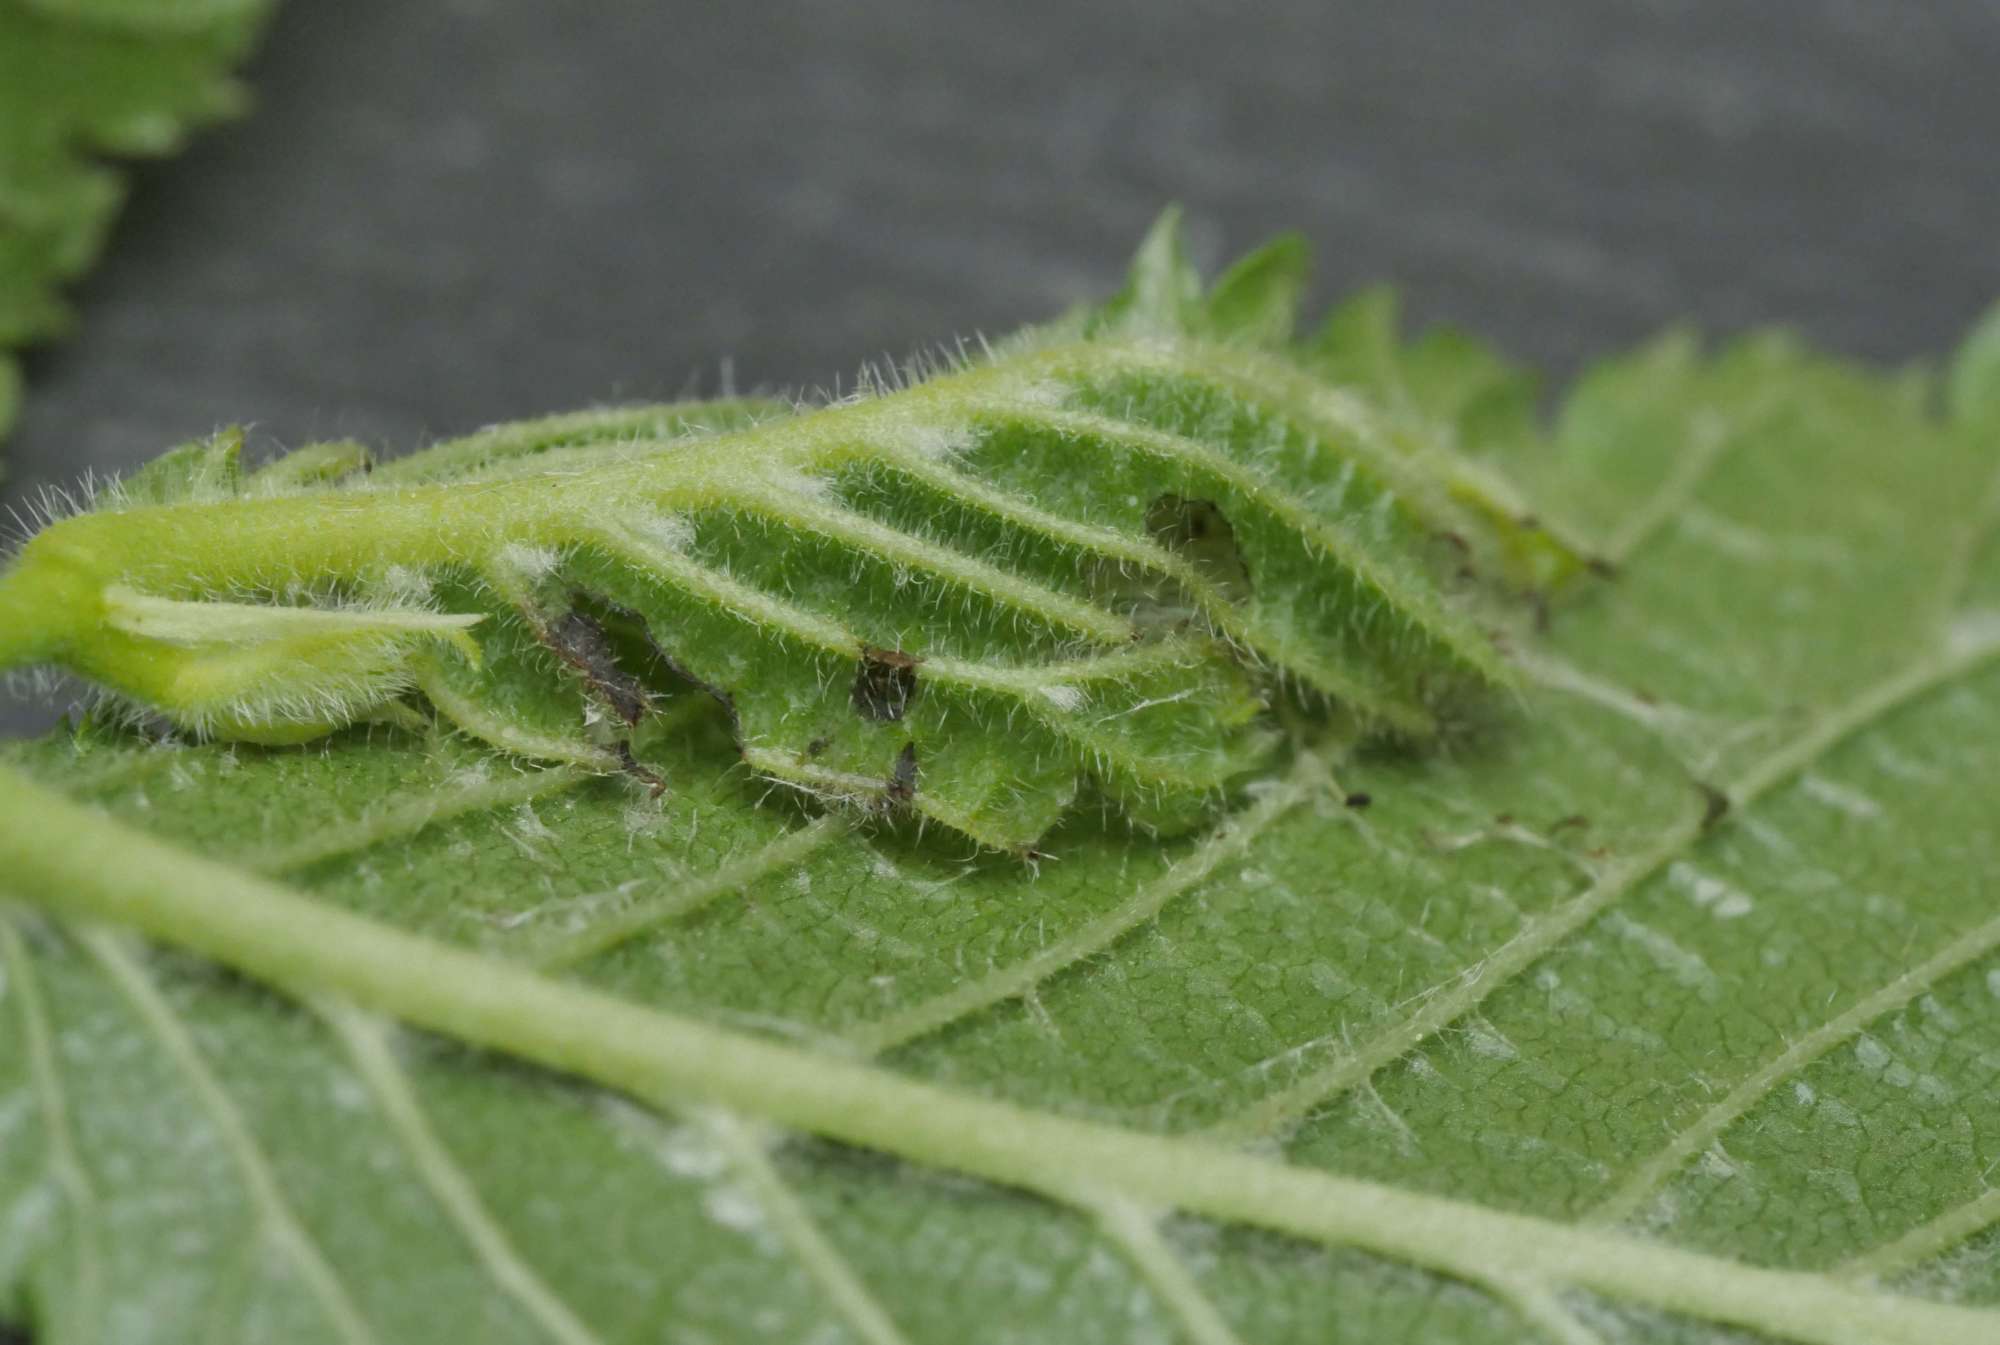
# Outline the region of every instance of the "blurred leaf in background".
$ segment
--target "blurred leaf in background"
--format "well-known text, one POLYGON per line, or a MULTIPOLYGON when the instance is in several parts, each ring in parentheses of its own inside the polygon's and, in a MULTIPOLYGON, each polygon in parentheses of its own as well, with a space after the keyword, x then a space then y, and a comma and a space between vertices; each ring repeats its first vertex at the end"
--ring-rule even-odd
POLYGON ((73 319, 59 292, 92 267, 126 192, 123 172, 103 161, 107 157, 165 156, 179 151, 191 130, 242 110, 245 93, 229 73, 255 42, 271 0, 0 0, 0 436, 11 426, 21 393, 21 375, 14 351, 61 335, 73 319))

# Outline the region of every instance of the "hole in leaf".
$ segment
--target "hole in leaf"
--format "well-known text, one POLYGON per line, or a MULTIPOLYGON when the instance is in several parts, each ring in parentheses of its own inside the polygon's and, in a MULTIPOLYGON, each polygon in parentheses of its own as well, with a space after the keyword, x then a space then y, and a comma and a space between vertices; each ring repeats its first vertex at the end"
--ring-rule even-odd
POLYGON ((705 693, 723 709, 733 732, 739 727, 734 696, 725 688, 698 677, 678 660, 657 637, 650 623, 640 613, 591 593, 580 592, 572 594, 573 609, 585 613, 604 630, 615 665, 638 685, 655 706, 691 689, 705 693))
POLYGON ((1240 552, 1233 527, 1218 506, 1212 501, 1165 494, 1152 501, 1144 518, 1147 531, 1157 543, 1180 556, 1231 601, 1242 601, 1251 597, 1252 587, 1248 568, 1240 552))
POLYGON ((917 689, 919 657, 899 651, 864 646, 851 697, 855 709, 864 718, 873 722, 895 722, 902 718, 917 689))

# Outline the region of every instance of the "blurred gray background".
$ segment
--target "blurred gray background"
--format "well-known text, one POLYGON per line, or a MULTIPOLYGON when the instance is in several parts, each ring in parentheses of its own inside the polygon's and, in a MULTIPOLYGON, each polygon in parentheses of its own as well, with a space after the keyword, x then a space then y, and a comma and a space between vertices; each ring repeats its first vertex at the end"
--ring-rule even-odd
MULTIPOLYGON (((1418 319, 1451 318, 1558 372, 1682 317, 1719 332, 1780 320, 1837 349, 1892 361, 1942 351, 2000 289, 2000 7, 1986 1, 1745 5, 1740 0, 1225 4, 1016 0, 1006 5, 535 3, 530 0, 287 0, 249 76, 258 104, 249 119, 208 133, 178 162, 143 168, 105 265, 82 287, 77 338, 29 358, 26 412, 10 444, 6 504, 92 469, 120 468, 221 423, 250 422, 267 445, 349 435, 395 449, 500 419, 599 401, 715 391, 729 362, 737 385, 828 386, 866 358, 1037 318, 1115 287, 1127 253, 1163 202, 1184 202, 1206 262, 1293 227, 1318 244, 1322 298, 1383 278, 1401 285, 1418 319)), ((47 717, 0 706, 0 730, 47 717)))

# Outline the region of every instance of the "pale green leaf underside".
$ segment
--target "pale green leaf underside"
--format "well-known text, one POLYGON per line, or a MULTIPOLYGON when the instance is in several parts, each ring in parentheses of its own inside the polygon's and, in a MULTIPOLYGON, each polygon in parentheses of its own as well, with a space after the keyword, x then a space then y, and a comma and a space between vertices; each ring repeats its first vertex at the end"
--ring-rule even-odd
MULTIPOLYGON (((373 725, 294 751, 142 744, 103 729, 19 748, 15 765, 98 811, 90 821, 5 776, 0 879, 28 902, 0 930, 0 1278, 45 1339, 1086 1341, 1691 1342, 1762 1339, 1972 1341, 2000 1337, 2000 1210, 1987 1179, 1999 1156, 2000 920, 1986 875, 2000 870, 2000 588, 1989 358, 1958 366, 1948 421, 1926 385, 1842 366, 1760 338, 1711 358, 1671 340, 1589 375, 1545 437, 1518 415, 1517 377, 1482 354, 1435 339, 1406 356, 1351 308, 1325 357, 1385 415, 1443 434, 1620 562, 1513 650, 1523 689, 1480 735, 1431 751, 1289 747, 1202 829, 1157 842, 1094 810, 1067 814, 1040 865, 814 806, 728 769, 729 725, 689 708, 657 750, 665 797, 623 779, 497 761, 460 737, 373 725), (302 1009, 192 961, 28 912, 66 905, 137 924, 315 994, 302 1009), (612 1084, 606 1091, 379 1024, 350 999, 612 1084), (366 924, 253 923, 288 900, 272 883, 366 924), (396 929, 479 955, 457 963, 392 938, 396 929), (804 1129, 905 1157, 796 1137, 804 1129)), ((1268 333, 1290 313, 1237 291, 1229 309, 1268 333)))

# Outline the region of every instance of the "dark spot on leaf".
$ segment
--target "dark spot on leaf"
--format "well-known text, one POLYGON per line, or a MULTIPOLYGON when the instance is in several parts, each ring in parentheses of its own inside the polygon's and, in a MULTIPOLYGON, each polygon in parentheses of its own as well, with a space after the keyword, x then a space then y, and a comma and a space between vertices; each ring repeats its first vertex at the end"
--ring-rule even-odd
POLYGON ((851 697, 854 707, 862 717, 874 722, 895 722, 902 718, 917 689, 919 658, 902 652, 864 646, 851 697))
POLYGON ((1474 582, 1477 578, 1473 548, 1464 535, 1456 530, 1443 530, 1434 535, 1441 544, 1439 564, 1449 566, 1457 581, 1464 583, 1474 582))
POLYGON ((1371 794, 1363 791, 1356 791, 1347 793, 1343 801, 1346 807, 1359 810, 1368 808, 1373 802, 1371 794))
POLYGON ((664 779, 637 760, 630 748, 629 742, 620 739, 613 749, 619 760, 621 768, 629 775, 647 785, 651 796, 656 799, 666 792, 667 787, 664 779))
POLYGON ((1606 579, 1616 578, 1618 572, 1617 565, 1606 557, 1592 555, 1585 559, 1586 568, 1594 575, 1606 579))
POLYGON ((1555 821, 1548 829, 1548 834, 1552 836, 1556 833, 1568 829, 1587 829, 1590 824, 1586 816, 1579 814, 1572 814, 1555 821))
POLYGON ((815 737, 807 743, 804 754, 808 759, 816 758, 824 753, 830 747, 830 740, 825 737, 815 737))
POLYGON ((914 743, 906 743, 897 757, 886 785, 887 799, 892 806, 906 804, 915 796, 918 771, 918 760, 914 743))
POLYGON ((1145 525, 1153 540, 1169 551, 1176 553, 1231 601, 1245 601, 1252 593, 1251 575, 1238 547, 1234 529, 1220 508, 1212 501, 1165 494, 1155 499, 1146 512, 1145 525))
POLYGON ((1700 829, 1705 832, 1717 825, 1731 810, 1732 801, 1726 792, 1706 782, 1697 780, 1694 785, 1703 798, 1704 810, 1700 823, 1700 829))
POLYGON ((650 697, 639 681, 620 668, 608 632, 594 617, 572 610, 553 619, 540 629, 542 642, 582 676, 592 693, 629 726, 637 724, 649 707, 650 697))

